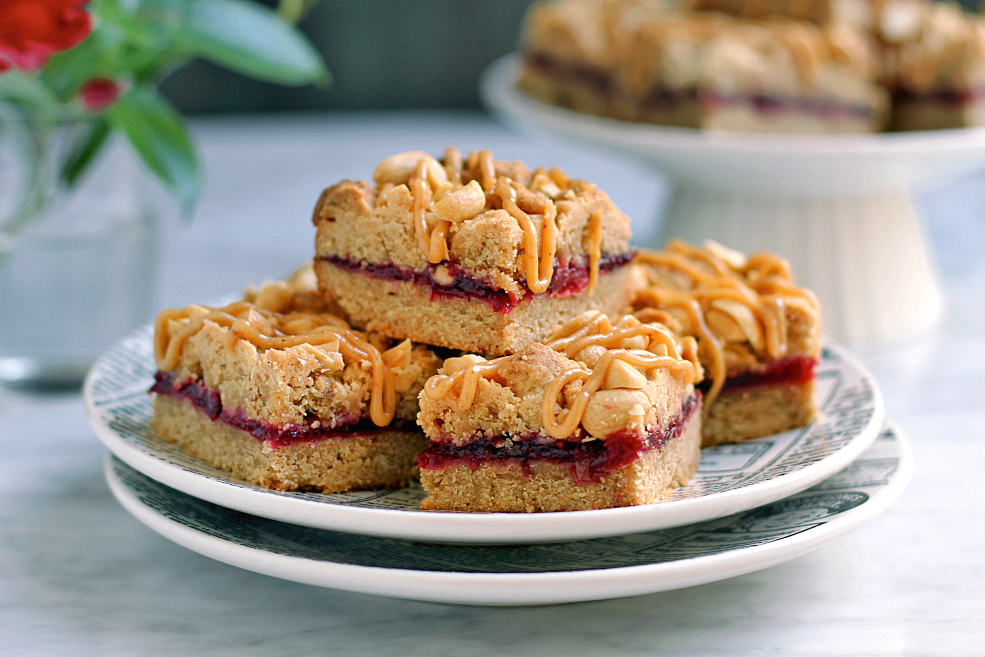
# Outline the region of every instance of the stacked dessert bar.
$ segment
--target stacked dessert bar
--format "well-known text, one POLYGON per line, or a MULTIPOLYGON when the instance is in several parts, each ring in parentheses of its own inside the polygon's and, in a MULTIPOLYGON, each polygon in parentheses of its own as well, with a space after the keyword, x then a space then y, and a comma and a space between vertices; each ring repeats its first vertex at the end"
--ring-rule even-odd
POLYGON ((517 87, 538 99, 582 112, 628 120, 702 129, 753 132, 857 133, 884 130, 918 130, 967 126, 985 123, 982 100, 985 89, 985 18, 968 14, 957 5, 921 0, 691 0, 678 7, 647 5, 627 0, 556 0, 535 4, 528 13, 523 41, 523 65, 517 87))
POLYGON ((701 403, 693 384, 701 378, 694 339, 679 339, 660 323, 643 323, 629 315, 613 325, 605 314, 590 312, 563 326, 544 343, 534 342, 509 355, 490 360, 472 354, 446 360, 439 375, 429 380, 421 399, 420 421, 432 444, 420 457, 422 483, 429 494, 421 508, 466 511, 554 511, 644 504, 662 499, 670 488, 686 484, 699 466, 701 403))
POLYGON ((409 152, 386 158, 373 173, 373 183, 345 180, 325 190, 313 214, 317 229, 315 266, 321 289, 341 306, 355 324, 389 336, 486 354, 507 354, 546 336, 562 321, 592 309, 614 314, 624 309, 631 260, 629 219, 594 184, 571 179, 558 168, 530 171, 520 162, 494 161, 489 151, 472 152, 464 161, 456 149, 449 149, 441 163, 427 153, 409 152))
POLYGON ((495 161, 487 150, 464 157, 450 148, 440 162, 426 153, 404 153, 386 159, 374 170, 373 184, 345 180, 326 190, 316 208, 316 270, 321 288, 359 325, 389 336, 455 349, 457 353, 425 387, 419 420, 432 445, 420 456, 421 479, 428 496, 421 506, 430 509, 485 511, 541 511, 595 508, 652 502, 693 475, 698 463, 700 412, 693 386, 700 373, 691 351, 659 324, 644 324, 630 317, 610 322, 628 307, 630 274, 629 221, 595 185, 570 178, 558 169, 529 170, 519 162, 495 161))
POLYGON ((221 308, 191 306, 161 312, 155 327, 156 378, 153 427, 161 436, 219 468, 263 487, 330 492, 404 486, 418 477, 427 494, 422 509, 494 512, 558 511, 644 504, 657 501, 697 472, 704 420, 706 444, 750 438, 813 420, 812 375, 818 352, 816 303, 811 294, 792 285, 785 262, 769 255, 745 257, 716 246, 698 249, 675 243, 665 252, 643 254, 637 263, 629 246, 629 221, 603 192, 556 169, 529 170, 520 162, 495 161, 487 150, 466 156, 450 148, 440 160, 420 151, 389 156, 374 172, 373 183, 345 180, 325 190, 313 212, 317 233, 313 272, 247 292, 245 299, 221 308), (779 424, 777 406, 790 411, 779 424))

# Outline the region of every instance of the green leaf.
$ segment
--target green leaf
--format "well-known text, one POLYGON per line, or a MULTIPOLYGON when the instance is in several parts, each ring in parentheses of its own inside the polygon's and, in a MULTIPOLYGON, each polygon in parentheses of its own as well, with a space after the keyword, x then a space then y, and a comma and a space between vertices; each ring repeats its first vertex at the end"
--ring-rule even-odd
POLYGON ((189 218, 202 192, 202 179, 200 167, 193 143, 179 115, 166 101, 150 88, 137 87, 118 100, 107 112, 112 123, 124 133, 144 163, 177 197, 181 204, 184 216, 189 218))
POLYGON ((68 51, 54 55, 41 71, 41 79, 65 101, 71 100, 78 89, 86 80, 94 76, 100 69, 102 58, 97 38, 90 37, 74 48, 68 51))
POLYGON ((0 75, 0 101, 17 105, 42 117, 56 112, 58 105, 58 100, 37 76, 15 70, 10 70, 0 75))
POLYGON ((86 131, 80 135, 73 145, 61 169, 60 176, 63 183, 69 187, 73 187, 94 160, 106 142, 111 130, 109 124, 103 117, 93 120, 86 131))
POLYGON ((185 23, 180 28, 175 39, 192 54, 204 57, 244 75, 280 84, 297 85, 328 82, 329 76, 320 56, 300 32, 280 19, 275 12, 263 6, 239 0, 190 0, 185 23))

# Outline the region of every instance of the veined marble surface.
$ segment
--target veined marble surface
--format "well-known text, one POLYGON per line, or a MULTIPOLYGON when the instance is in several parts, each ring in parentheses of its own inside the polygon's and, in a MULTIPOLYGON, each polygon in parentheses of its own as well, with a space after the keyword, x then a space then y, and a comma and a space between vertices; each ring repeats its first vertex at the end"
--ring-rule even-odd
MULTIPOLYGON (((88 427, 78 395, 32 397, 0 389, 0 441, 7 455, 0 463, 0 656, 256 655, 728 655, 985 655, 985 488, 980 481, 985 456, 985 177, 979 176, 924 195, 922 202, 944 279, 950 314, 937 332, 921 341, 855 350, 880 380, 889 414, 910 439, 917 460, 912 484, 892 508, 865 528, 808 555, 767 570, 689 589, 620 600, 542 607, 478 608, 403 601, 310 587, 243 571, 208 559, 167 541, 132 518, 113 500, 100 474, 104 450, 88 427)), ((566 146, 520 138, 482 118, 468 115, 352 116, 213 121, 197 124, 209 174, 208 192, 190 228, 168 223, 158 307, 210 300, 289 271, 312 253, 313 228, 307 218, 321 188, 344 177, 366 177, 381 158, 398 150, 491 147, 497 156, 560 164, 574 174, 598 182, 633 219, 636 233, 644 244, 667 189, 661 179, 640 167, 566 146)))

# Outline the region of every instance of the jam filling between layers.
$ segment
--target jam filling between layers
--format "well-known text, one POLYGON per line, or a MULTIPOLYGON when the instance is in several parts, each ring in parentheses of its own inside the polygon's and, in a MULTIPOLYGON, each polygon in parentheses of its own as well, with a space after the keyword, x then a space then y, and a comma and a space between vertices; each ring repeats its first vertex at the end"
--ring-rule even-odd
POLYGON ((648 452, 662 448, 665 443, 679 437, 696 412, 700 414, 701 392, 695 392, 684 404, 665 430, 658 429, 644 435, 634 432, 623 431, 608 436, 606 440, 594 440, 586 443, 568 440, 559 440, 544 444, 536 440, 539 434, 501 436, 496 438, 478 437, 466 444, 457 446, 450 442, 433 443, 418 456, 418 464, 421 469, 434 471, 457 465, 467 465, 473 470, 481 465, 494 462, 517 464, 522 467, 524 474, 529 475, 531 462, 545 462, 568 466, 573 480, 580 486, 600 481, 607 473, 629 465, 648 452))
POLYGON ((403 423, 396 422, 384 427, 377 426, 369 419, 354 413, 336 417, 333 427, 312 426, 319 421, 313 418, 305 425, 297 424, 278 425, 248 417, 242 408, 230 410, 222 405, 219 392, 190 378, 179 382, 168 372, 158 371, 155 375, 155 382, 149 392, 185 400, 212 420, 221 422, 231 427, 245 432, 275 449, 301 443, 313 444, 326 439, 343 439, 402 429, 403 423))
MULTIPOLYGON (((773 363, 767 368, 760 372, 748 372, 728 376, 725 380, 722 391, 760 385, 778 385, 782 384, 797 385, 804 385, 815 378, 816 359, 805 357, 796 357, 781 360, 773 363)), ((710 388, 711 380, 704 380, 698 387, 704 391, 710 388)))
MULTIPOLYGON (((430 288, 430 301, 457 299, 477 299, 488 303, 494 311, 506 314, 516 307, 523 297, 495 287, 481 279, 471 277, 456 263, 448 262, 430 265, 423 271, 417 271, 391 264, 379 264, 358 261, 337 256, 321 256, 320 259, 346 271, 360 273, 377 279, 412 283, 430 288), (439 284, 434 277, 437 266, 443 266, 454 279, 450 284, 439 284)), ((589 283, 589 269, 587 265, 555 262, 553 278, 545 294, 560 297, 579 294, 587 288, 589 283)), ((599 272, 607 272, 627 264, 632 260, 634 253, 632 251, 618 255, 601 255, 599 262, 599 272)))
MULTIPOLYGON (((844 116, 867 118, 873 114, 869 106, 817 98, 808 99, 766 94, 731 94, 725 95, 692 87, 673 89, 665 87, 655 87, 639 103, 644 108, 668 107, 688 103, 700 103, 707 107, 735 105, 749 105, 762 114, 785 112, 813 115, 828 119, 844 116)), ((584 85, 605 96, 615 96, 615 86, 610 73, 604 70, 584 64, 561 62, 543 53, 532 53, 525 56, 527 65, 562 82, 584 85)))
POLYGON ((604 69, 584 63, 574 62, 562 62, 551 56, 542 52, 530 52, 525 57, 525 62, 530 68, 567 82, 580 84, 596 90, 602 94, 608 95, 612 90, 613 82, 611 73, 604 69))
POLYGON ((891 91, 892 101, 896 103, 904 102, 921 103, 931 103, 959 107, 973 103, 985 98, 985 87, 980 88, 952 89, 939 89, 921 93, 900 87, 891 91))

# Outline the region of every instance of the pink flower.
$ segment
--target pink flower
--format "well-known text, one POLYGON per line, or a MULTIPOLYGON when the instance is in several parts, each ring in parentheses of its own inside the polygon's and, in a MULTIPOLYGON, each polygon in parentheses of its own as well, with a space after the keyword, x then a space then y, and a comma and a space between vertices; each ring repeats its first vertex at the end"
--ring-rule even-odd
POLYGON ((92 21, 84 6, 87 0, 0 0, 0 73, 14 66, 23 69, 36 69, 44 65, 49 57, 56 53, 72 48, 88 36, 92 28, 92 21))
POLYGON ((90 79, 82 85, 79 91, 79 98, 81 102, 88 110, 96 112, 103 110, 113 104, 119 97, 121 93, 121 85, 112 79, 98 77, 90 79))

